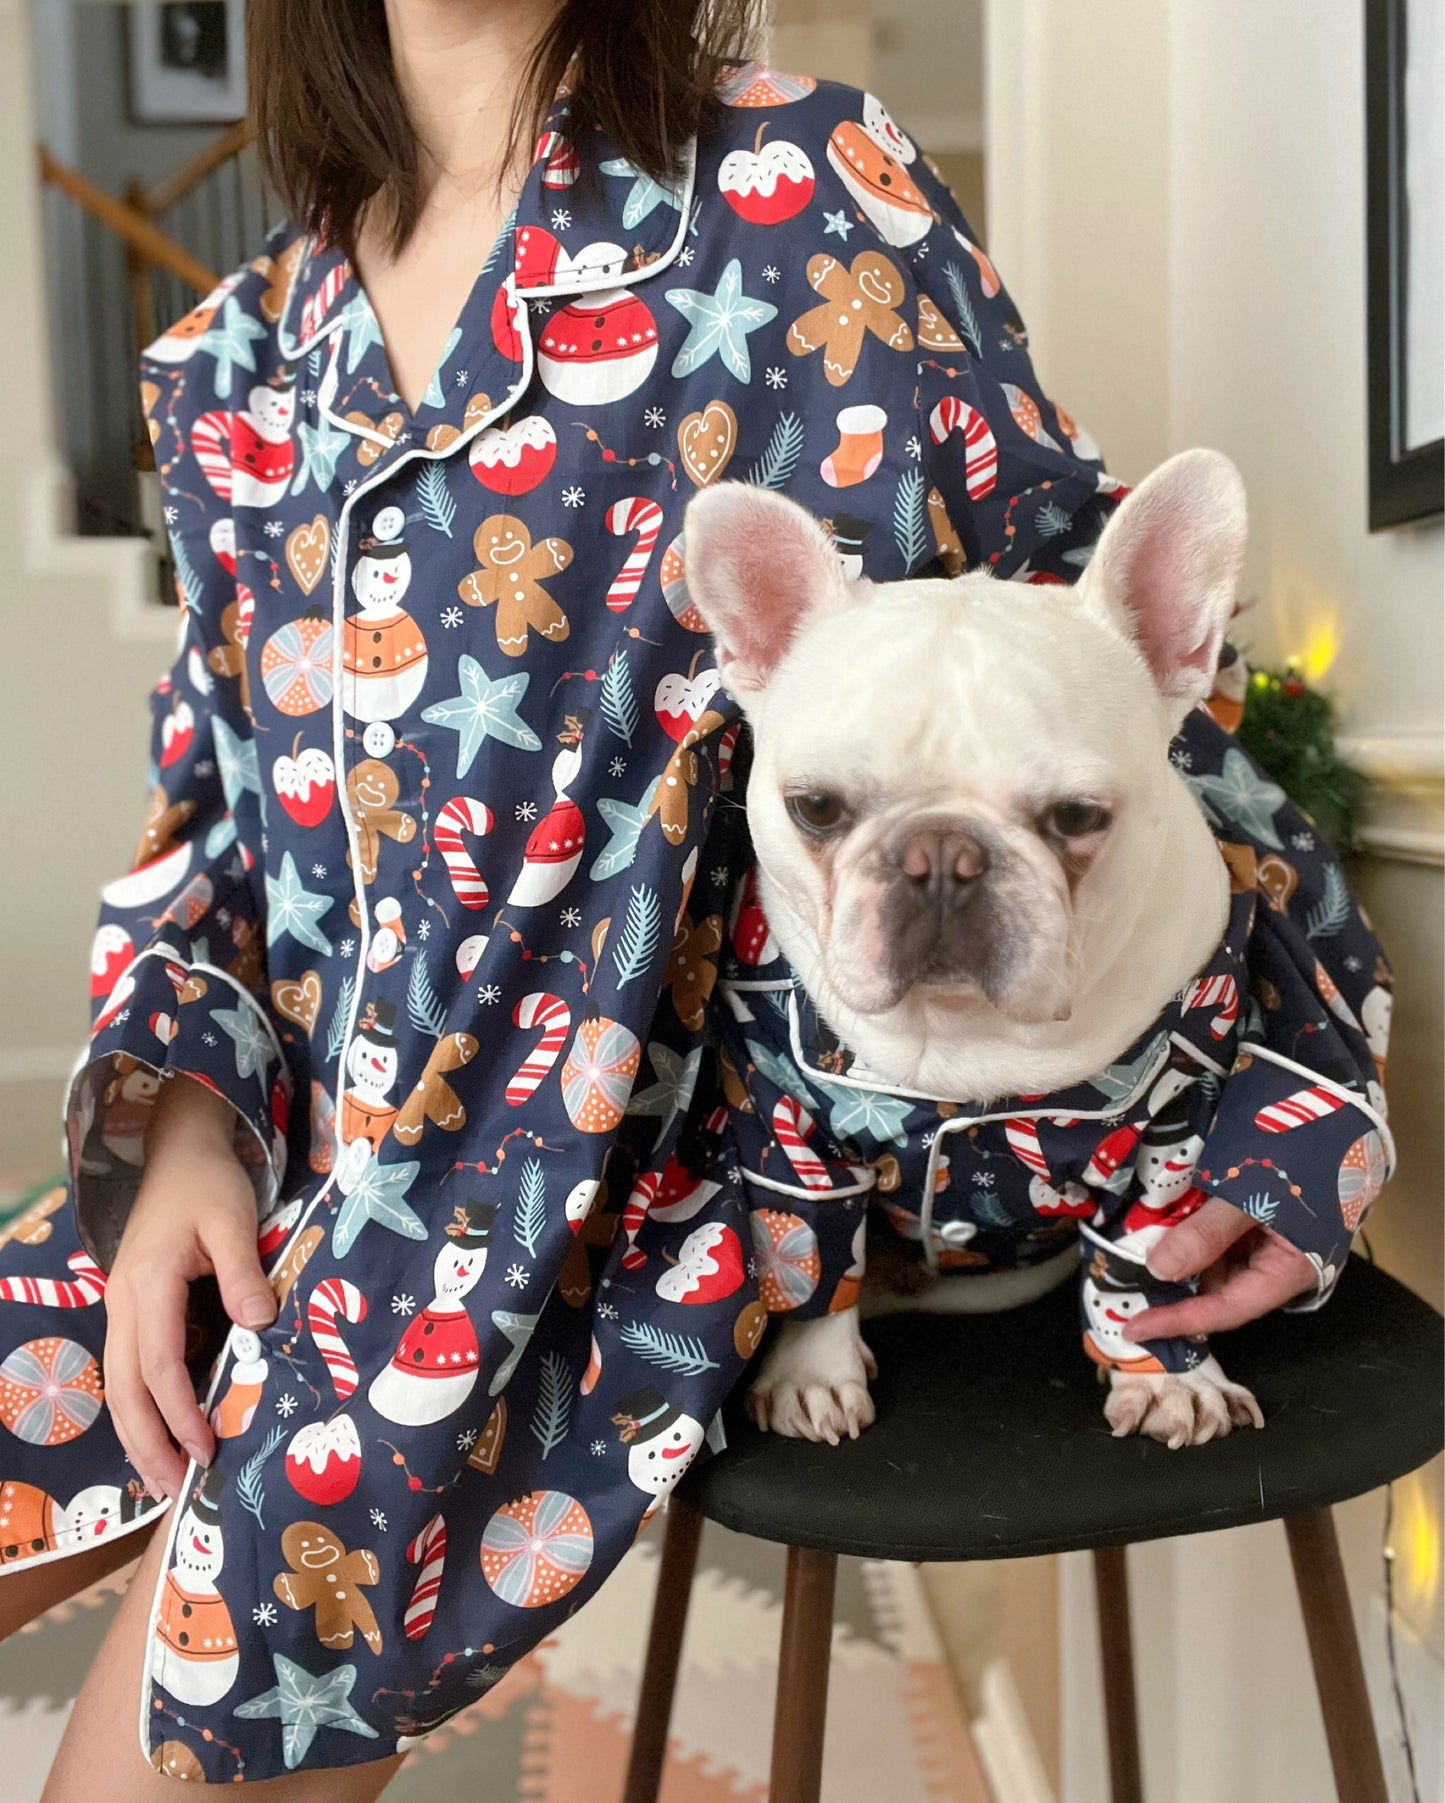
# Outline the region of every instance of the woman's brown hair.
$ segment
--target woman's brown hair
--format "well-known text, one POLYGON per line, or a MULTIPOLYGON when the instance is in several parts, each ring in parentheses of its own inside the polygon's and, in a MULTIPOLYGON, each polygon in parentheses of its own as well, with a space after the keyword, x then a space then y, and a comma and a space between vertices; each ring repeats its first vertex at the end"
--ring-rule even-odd
MULTIPOLYGON (((393 68, 384 0, 249 0, 247 22, 251 110, 266 177, 294 220, 351 250, 362 211, 375 198, 385 204, 390 247, 399 252, 415 228, 425 197, 421 150, 393 68)), ((718 73, 748 53, 757 0, 563 0, 530 56, 511 116, 507 160, 538 129, 572 60, 570 134, 581 142, 595 125, 607 133, 623 156, 656 180, 675 175, 681 146, 711 117, 718 73)))

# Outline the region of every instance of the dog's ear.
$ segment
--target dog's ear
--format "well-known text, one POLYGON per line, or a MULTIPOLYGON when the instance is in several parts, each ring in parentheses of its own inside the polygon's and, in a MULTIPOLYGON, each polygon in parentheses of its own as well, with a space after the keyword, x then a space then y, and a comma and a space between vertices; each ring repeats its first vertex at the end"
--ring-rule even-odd
POLYGON ((1247 516, 1243 483, 1232 461, 1218 452, 1198 449, 1181 453, 1158 468, 1125 498, 1107 525, 1078 589, 1086 604, 1102 612, 1139 648, 1164 699, 1174 704, 1180 720, 1210 692, 1224 631, 1234 606, 1246 542, 1247 516))
POLYGON ((720 673, 728 689, 745 703, 765 688, 800 628, 819 610, 842 602, 849 588, 837 553, 820 523, 800 505, 770 490, 744 483, 727 482, 703 489, 690 503, 684 519, 684 549, 687 590, 717 642, 720 673))

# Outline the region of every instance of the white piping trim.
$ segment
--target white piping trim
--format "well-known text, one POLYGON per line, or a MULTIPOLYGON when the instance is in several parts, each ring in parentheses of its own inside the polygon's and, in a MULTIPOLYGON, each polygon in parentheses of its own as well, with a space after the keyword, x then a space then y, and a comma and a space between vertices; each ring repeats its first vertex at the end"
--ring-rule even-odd
MULTIPOLYGON (((8 1575, 25 1572, 91 1551, 100 1542, 86 1541, 72 1546, 58 1547, 43 1553, 0 1565, 0 1579, 8 1575)), ((113 1542, 145 1528, 157 1526, 166 1510, 171 1506, 170 1499, 161 1499, 141 1516, 108 1532, 102 1539, 106 1543, 113 1542)))
POLYGON ((1397 1165, 1396 1148, 1392 1132, 1385 1119, 1360 1094, 1261 1044, 1250 1043, 1240 1048, 1290 1071, 1306 1079, 1311 1086, 1321 1088, 1351 1104, 1367 1116, 1379 1132, 1385 1145, 1390 1168, 1386 1180, 1393 1178, 1397 1165))
MULTIPOLYGON (((767 1190, 801 1199, 824 1201, 871 1193, 877 1186, 877 1174, 873 1172, 870 1181, 856 1183, 852 1186, 826 1189, 812 1189, 799 1185, 789 1185, 742 1167, 743 1181, 767 1190)), ((857 1170, 869 1168, 849 1165, 849 1169, 857 1170)))

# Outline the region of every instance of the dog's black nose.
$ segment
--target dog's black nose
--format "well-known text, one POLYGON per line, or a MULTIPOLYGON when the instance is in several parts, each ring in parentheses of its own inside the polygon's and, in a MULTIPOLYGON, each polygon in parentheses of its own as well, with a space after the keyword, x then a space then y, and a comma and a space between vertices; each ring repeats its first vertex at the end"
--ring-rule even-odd
POLYGON ((973 881, 988 869, 988 852, 978 840, 960 827, 949 825, 914 827, 906 836, 898 850, 897 858, 900 871, 910 883, 923 890, 948 892, 973 881))

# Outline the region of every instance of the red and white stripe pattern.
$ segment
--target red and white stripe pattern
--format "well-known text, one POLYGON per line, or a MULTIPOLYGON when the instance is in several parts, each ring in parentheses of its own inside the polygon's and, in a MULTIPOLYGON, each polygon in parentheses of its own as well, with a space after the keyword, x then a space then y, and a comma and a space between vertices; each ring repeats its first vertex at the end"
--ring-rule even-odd
POLYGON ((231 500, 233 480, 232 442, 232 415, 227 411, 216 410, 202 414, 192 427, 191 440, 192 450, 208 484, 222 501, 231 500))
POLYGON ((1036 1122, 1029 1119, 1010 1119, 1005 1124, 1005 1140, 1023 1165, 1035 1175, 1047 1179, 1049 1175, 1049 1168, 1043 1155, 1036 1122))
POLYGON ((648 1171, 638 1175, 623 1211, 622 1221, 627 1248, 621 1260, 622 1268, 631 1271, 641 1269, 647 1263, 647 1255, 637 1247, 636 1242, 641 1227, 659 1191, 662 1173, 648 1171))
POLYGON ((826 1192, 832 1188, 826 1166, 807 1143, 817 1127, 814 1118, 794 1097, 784 1095, 775 1104, 771 1117, 773 1131, 800 1183, 807 1189, 826 1192))
POLYGON ((334 1383, 338 1400, 344 1403, 356 1392, 358 1381, 356 1365, 336 1325, 338 1318, 352 1325, 359 1324, 367 1315, 368 1305, 364 1296, 349 1280, 333 1277, 320 1282, 312 1293, 308 1304, 307 1319, 312 1336, 334 1383))
POLYGON ((337 296, 350 278, 352 272, 349 262, 343 260, 326 274, 319 289, 307 299, 302 309, 300 335, 303 343, 315 334, 337 296))
POLYGON ((1282 1100, 1257 1111, 1254 1124, 1263 1131, 1276 1134, 1286 1133, 1312 1121, 1324 1118, 1345 1106, 1345 1098, 1319 1085, 1298 1090, 1282 1100))
POLYGON ((1218 1041, 1225 1038, 1238 1019, 1240 1004, 1237 982, 1233 976, 1225 974, 1198 978, 1189 987, 1185 995, 1184 1012, 1207 1007, 1216 1011, 1210 1023, 1211 1036, 1218 1041))
POLYGON ((606 593, 606 606, 613 612, 623 612, 636 597, 654 552, 664 518, 661 508, 653 500, 633 495, 614 502, 605 515, 606 528, 619 538, 636 532, 638 541, 606 593))
POLYGON ((505 1093, 506 1102, 514 1107, 523 1105, 534 1095, 539 1085, 557 1062, 571 1027, 571 1010, 563 998, 548 992, 533 992, 520 999, 513 1012, 513 1023, 522 1030, 542 1029, 539 1041, 508 1083, 505 1093))
POLYGON ((544 187, 555 190, 568 188, 578 180, 579 163, 576 151, 570 140, 555 130, 544 131, 539 141, 534 160, 545 164, 542 177, 544 187))
POLYGON ((929 423, 932 442, 940 446, 954 429, 962 430, 965 449, 965 485, 970 499, 977 501, 991 493, 996 483, 998 467, 998 455, 995 437, 985 418, 977 409, 955 396, 946 396, 933 408, 929 423))
POLYGON ((435 842, 448 873, 455 896, 462 907, 473 911, 485 908, 489 901, 489 887, 476 862, 463 843, 464 835, 483 837, 491 832, 494 822, 493 812, 481 801, 462 796, 449 801, 438 813, 434 833, 435 842))
POLYGON ((66 1263, 75 1276, 74 1282, 42 1277, 14 1276, 0 1280, 0 1300, 65 1309, 91 1307, 102 1300, 107 1282, 106 1274, 84 1250, 71 1254, 66 1263))
POLYGON ((447 1550, 446 1526, 442 1515, 438 1512, 422 1529, 406 1548, 407 1563, 422 1567, 403 1617, 403 1632, 408 1639, 417 1640, 426 1635, 434 1619, 447 1550))

